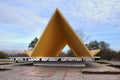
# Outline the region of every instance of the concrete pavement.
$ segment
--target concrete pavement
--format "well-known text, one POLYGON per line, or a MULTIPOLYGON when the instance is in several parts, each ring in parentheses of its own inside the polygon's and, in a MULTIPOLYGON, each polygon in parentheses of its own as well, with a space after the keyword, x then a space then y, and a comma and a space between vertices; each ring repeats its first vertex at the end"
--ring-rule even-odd
MULTIPOLYGON (((65 67, 49 67, 33 66, 27 66, 11 65, 7 65, 6 69, 7 68, 9 68, 12 70, 4 71, 0 71, 0 80, 120 80, 120 74, 115 74, 117 75, 111 74, 83 74, 82 71, 103 71, 101 72, 108 71, 116 71, 120 70, 120 69, 115 68, 113 67, 107 66, 103 64, 93 63, 89 63, 87 67, 86 68, 65 67)), ((6 66, 5 64, 4 67, 6 66)), ((1 64, 0 66, 2 66, 1 64)))

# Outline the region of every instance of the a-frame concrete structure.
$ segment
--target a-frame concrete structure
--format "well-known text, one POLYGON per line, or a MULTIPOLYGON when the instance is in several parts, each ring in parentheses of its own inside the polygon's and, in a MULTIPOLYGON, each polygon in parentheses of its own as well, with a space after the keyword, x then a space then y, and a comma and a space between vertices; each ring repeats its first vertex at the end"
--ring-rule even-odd
POLYGON ((27 54, 31 57, 58 57, 58 56, 60 52, 65 46, 66 45, 67 45, 71 48, 74 53, 75 56, 78 57, 92 57, 97 54, 100 50, 99 49, 95 50, 89 51, 82 41, 80 38, 79 40, 79 38, 71 27, 70 25, 59 10, 57 8, 53 15, 46 27, 41 37, 40 38, 32 51, 27 51, 27 54))

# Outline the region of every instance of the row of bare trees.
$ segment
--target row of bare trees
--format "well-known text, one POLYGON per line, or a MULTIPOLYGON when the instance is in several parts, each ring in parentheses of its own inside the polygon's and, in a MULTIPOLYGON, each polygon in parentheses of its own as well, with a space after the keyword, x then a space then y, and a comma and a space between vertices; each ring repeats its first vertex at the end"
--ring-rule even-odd
POLYGON ((28 57, 26 53, 16 53, 10 54, 3 51, 0 51, 0 59, 6 59, 10 57, 28 57))

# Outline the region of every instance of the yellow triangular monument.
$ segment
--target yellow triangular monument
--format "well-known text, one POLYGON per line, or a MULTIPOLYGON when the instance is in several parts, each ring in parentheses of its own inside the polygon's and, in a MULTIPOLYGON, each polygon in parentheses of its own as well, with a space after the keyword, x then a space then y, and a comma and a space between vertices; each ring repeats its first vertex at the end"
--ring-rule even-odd
POLYGON ((79 38, 71 27, 69 23, 66 20, 62 14, 57 8, 53 15, 46 27, 41 37, 40 38, 32 51, 27 51, 27 54, 31 57, 58 57, 59 54, 62 49, 67 45, 69 46, 74 53, 75 56, 78 57, 92 57, 97 54, 100 50, 99 49, 95 50, 89 51, 82 41, 80 38, 79 40, 79 38))

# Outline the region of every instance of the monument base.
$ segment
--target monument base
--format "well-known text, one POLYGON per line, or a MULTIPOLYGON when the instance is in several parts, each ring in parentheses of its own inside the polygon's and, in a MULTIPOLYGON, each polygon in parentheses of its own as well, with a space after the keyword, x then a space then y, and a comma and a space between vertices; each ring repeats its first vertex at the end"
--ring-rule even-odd
POLYGON ((23 63, 27 62, 25 63, 30 62, 34 63, 33 64, 33 65, 46 66, 63 66, 66 67, 64 66, 77 67, 85 67, 85 63, 91 61, 95 61, 96 58, 97 58, 97 59, 101 57, 94 57, 93 58, 89 57, 44 57, 40 58, 32 57, 10 57, 10 60, 15 61, 19 63, 20 62, 25 62, 23 63))
POLYGON ((57 67, 55 66, 60 67, 85 67, 85 62, 80 61, 78 62, 72 61, 58 62, 54 61, 50 62, 39 62, 35 61, 34 63, 33 61, 33 65, 38 66, 48 66, 53 67, 53 66, 57 67))

